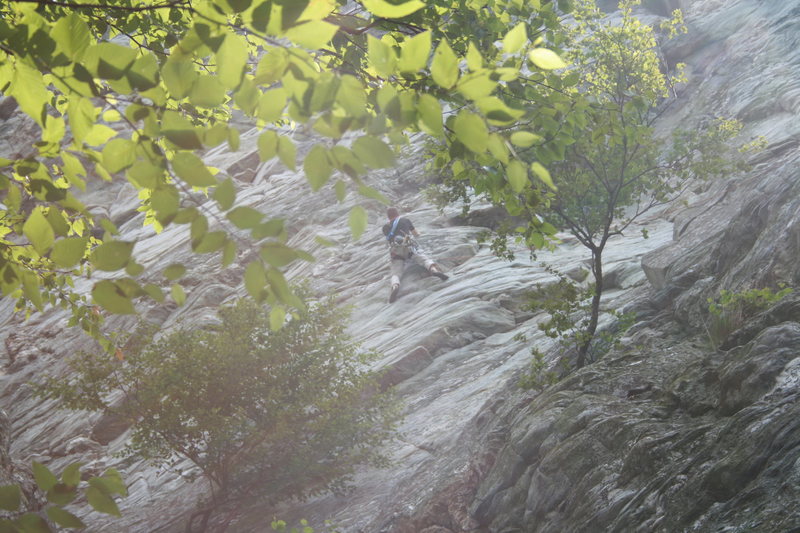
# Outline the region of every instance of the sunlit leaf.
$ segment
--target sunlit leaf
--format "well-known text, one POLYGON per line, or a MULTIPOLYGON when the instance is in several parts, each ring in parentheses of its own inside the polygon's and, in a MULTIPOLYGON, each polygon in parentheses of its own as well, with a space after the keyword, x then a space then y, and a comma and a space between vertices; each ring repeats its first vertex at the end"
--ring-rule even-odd
POLYGON ((425 7, 425 3, 420 0, 408 0, 402 3, 391 3, 385 0, 361 0, 364 7, 374 15, 378 17, 387 18, 400 18, 408 16, 425 7))
POLYGON ((554 184, 552 180, 551 176, 548 170, 542 165, 538 162, 533 162, 531 165, 531 170, 536 174, 539 179, 543 182, 550 188, 555 191, 557 188, 554 184))
POLYGON ((459 73, 458 60, 447 41, 443 40, 436 49, 431 66, 431 74, 435 82, 440 86, 446 89, 452 88, 458 80, 459 73))
POLYGON ((462 110, 456 117, 454 124, 454 129, 456 136, 467 148, 476 153, 481 153, 485 152, 488 146, 489 134, 488 129, 483 119, 479 116, 467 110, 462 110))
POLYGON ((560 56, 551 50, 544 48, 535 48, 529 52, 529 59, 538 67, 545 70, 551 70, 564 68, 568 65, 560 58, 560 56))
POLYGON ((503 49, 505 53, 514 54, 520 50, 527 40, 527 34, 525 22, 521 22, 506 34, 503 39, 503 49))

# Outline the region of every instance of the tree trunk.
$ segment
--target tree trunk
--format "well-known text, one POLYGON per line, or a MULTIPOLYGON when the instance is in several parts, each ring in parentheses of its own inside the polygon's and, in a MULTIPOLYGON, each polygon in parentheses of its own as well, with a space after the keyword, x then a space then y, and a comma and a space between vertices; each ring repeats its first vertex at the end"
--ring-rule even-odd
POLYGON ((592 270, 595 282, 595 291, 592 299, 590 319, 587 328, 582 332, 585 336, 579 348, 576 363, 576 368, 582 368, 586 362, 586 358, 597 328, 599 318, 600 304, 603 287, 602 252, 602 247, 596 247, 592 249, 592 270))

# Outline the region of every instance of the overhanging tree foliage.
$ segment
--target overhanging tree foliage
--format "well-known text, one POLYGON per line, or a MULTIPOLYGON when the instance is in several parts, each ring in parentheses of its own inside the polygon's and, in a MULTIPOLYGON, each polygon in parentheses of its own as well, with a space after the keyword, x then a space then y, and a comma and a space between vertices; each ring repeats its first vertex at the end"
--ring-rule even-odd
MULTIPOLYGON (((0 189, 3 195, 0 243, 0 291, 19 300, 19 308, 42 309, 49 303, 72 308, 76 323, 92 333, 98 332, 93 303, 115 313, 134 313, 136 297, 166 298, 161 285, 174 281, 170 294, 179 304, 185 297, 178 267, 164 273, 165 283, 140 283, 143 267, 136 262, 135 243, 119 239, 112 223, 92 217, 74 194, 91 180, 127 179, 139 192, 148 223, 158 230, 173 223, 191 226, 190 245, 195 253, 219 253, 222 265, 229 265, 242 247, 256 247, 260 254, 245 267, 245 284, 252 297, 278 305, 302 307, 287 286, 280 269, 295 260, 313 260, 307 253, 287 246, 284 221, 236 204, 236 183, 202 161, 203 150, 226 143, 231 151, 239 150, 239 132, 229 122, 236 111, 262 130, 257 149, 263 161, 276 157, 289 168, 302 168, 313 191, 334 179, 339 201, 352 189, 368 197, 382 197, 361 180, 370 169, 389 167, 410 132, 422 131, 443 140, 442 156, 451 161, 466 157, 509 168, 512 183, 524 162, 515 157, 513 144, 530 138, 531 127, 563 150, 557 117, 569 105, 558 91, 537 89, 569 85, 552 71, 564 65, 556 52, 563 38, 558 14, 570 8, 567 1, 524 0, 365 0, 355 4, 340 0, 120 0, 96 1, 14 0, 0 4, 0 89, 41 127, 41 141, 23 150, 21 159, 0 159, 0 189), (304 124, 320 135, 320 142, 299 162, 292 138, 281 134, 281 125, 304 124), (70 290, 72 278, 95 270, 118 272, 118 277, 95 282, 89 299, 70 290), (191 203, 191 191, 208 191, 224 215, 221 221, 191 203)), ((367 226, 366 210, 356 206, 349 216, 356 239, 367 226)))
MULTIPOLYGON (((345 334, 346 319, 330 300, 312 304, 277 330, 269 325, 273 315, 250 299, 220 310, 221 323, 212 331, 182 330, 154 340, 141 329, 130 340, 122 361, 102 353, 81 352, 70 361, 76 377, 68 383, 51 377, 42 391, 62 400, 67 408, 111 412, 134 426, 128 451, 167 466, 176 464, 176 457, 189 460, 197 469, 182 475, 198 474, 208 481, 212 496, 196 514, 204 530, 211 514, 225 506, 245 505, 255 498, 269 503, 345 487, 355 464, 384 462, 379 445, 393 436, 397 413, 388 394, 380 392, 374 373, 364 368, 377 354, 361 351, 345 334)), ((186 531, 195 530, 191 519, 186 531)))
MULTIPOLYGON (((593 0, 579 0, 573 13, 575 22, 569 30, 564 55, 573 66, 566 77, 580 80, 557 91, 568 96, 571 107, 551 120, 559 120, 559 127, 550 126, 562 139, 556 154, 542 136, 517 136, 518 158, 506 167, 507 182, 498 178, 499 168, 482 174, 473 162, 471 173, 462 169, 460 161, 453 164, 445 185, 450 198, 459 197, 467 201, 477 192, 506 207, 509 214, 520 218, 524 224, 510 231, 525 238, 530 247, 541 248, 546 244, 542 234, 554 234, 558 228, 572 233, 591 253, 591 268, 594 279, 589 315, 564 330, 573 332, 577 346, 576 367, 583 367, 597 330, 603 286, 603 252, 610 237, 620 234, 648 210, 679 198, 693 182, 730 174, 744 167, 743 158, 730 142, 742 126, 736 121, 720 119, 693 131, 678 131, 668 140, 656 134, 654 124, 670 98, 674 98, 673 84, 682 81, 680 64, 676 74, 665 74, 654 28, 643 23, 632 14, 639 0, 620 1, 621 20, 612 23, 596 6, 593 0), (539 181, 529 182, 523 161, 543 178, 539 181)), ((684 30, 679 10, 659 28, 669 38, 684 30)))

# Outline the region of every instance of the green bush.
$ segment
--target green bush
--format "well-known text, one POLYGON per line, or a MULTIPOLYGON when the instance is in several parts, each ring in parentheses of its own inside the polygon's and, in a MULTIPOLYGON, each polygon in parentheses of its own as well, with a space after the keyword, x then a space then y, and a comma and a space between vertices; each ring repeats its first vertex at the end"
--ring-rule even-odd
POLYGON ((710 340, 715 350, 725 341, 732 332, 738 329, 745 323, 747 319, 770 307, 792 292, 792 288, 780 284, 777 292, 770 288, 752 289, 740 292, 735 292, 727 290, 721 290, 717 299, 707 298, 710 319, 705 325, 710 340))
POLYGON ((397 414, 388 395, 378 392, 374 373, 365 367, 377 354, 362 351, 345 335, 346 316, 328 300, 308 306, 306 310, 288 317, 280 329, 270 328, 270 310, 246 299, 220 311, 220 326, 208 331, 183 329, 156 339, 154 326, 139 328, 146 333, 135 335, 116 359, 101 353, 80 353, 70 362, 78 375, 70 384, 51 380, 44 389, 64 401, 67 408, 112 411, 132 423, 133 431, 128 451, 161 464, 174 464, 176 456, 187 458, 197 467, 193 475, 201 475, 210 483, 211 497, 191 519, 201 517, 201 531, 212 513, 227 503, 256 495, 267 502, 345 488, 356 463, 383 463, 378 446, 393 435, 397 414), (121 391, 125 401, 111 403, 112 391, 121 391))

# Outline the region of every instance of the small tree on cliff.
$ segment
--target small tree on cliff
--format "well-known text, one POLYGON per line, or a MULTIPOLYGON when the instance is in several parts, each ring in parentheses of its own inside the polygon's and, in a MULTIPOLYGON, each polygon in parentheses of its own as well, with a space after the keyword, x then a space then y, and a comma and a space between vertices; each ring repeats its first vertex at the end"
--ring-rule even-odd
MULTIPOLYGON (((520 178, 509 170, 507 181, 498 181, 489 174, 480 187, 496 199, 495 189, 512 189, 517 193, 513 202, 504 204, 510 214, 522 218, 526 224, 515 229, 533 248, 545 246, 544 233, 554 234, 559 228, 572 233, 591 253, 591 269, 594 280, 588 316, 578 322, 578 328, 571 328, 577 350, 576 367, 583 367, 597 330, 603 286, 603 253, 610 237, 620 234, 648 210, 676 199, 695 181, 728 174, 740 167, 742 159, 729 143, 742 127, 736 120, 717 120, 697 130, 676 132, 670 139, 661 138, 654 130, 654 123, 664 109, 675 83, 682 81, 682 65, 678 65, 674 74, 663 73, 654 29, 634 17, 633 8, 640 0, 625 0, 619 3, 621 14, 619 22, 613 23, 589 0, 579 0, 574 11, 575 21, 565 55, 574 66, 570 74, 580 80, 569 92, 574 104, 559 115, 573 135, 561 137, 561 150, 555 153, 545 139, 535 135, 517 136, 518 155, 527 159, 531 171, 540 179, 530 182, 524 169, 520 178)), ((680 12, 676 12, 660 26, 670 38, 685 30, 680 12)), ((454 176, 447 183, 451 191, 463 187, 454 176)))
POLYGON ((388 395, 379 393, 374 377, 364 366, 375 354, 360 351, 344 334, 345 321, 330 301, 313 304, 281 325, 282 313, 274 314, 248 299, 220 311, 221 324, 213 331, 181 330, 157 340, 132 338, 121 361, 100 353, 80 353, 71 363, 78 376, 69 385, 52 378, 44 390, 63 400, 68 408, 113 412, 134 426, 129 452, 168 466, 177 464, 176 457, 190 460, 210 485, 211 497, 190 520, 186 531, 192 531, 198 518, 203 531, 212 513, 224 506, 232 507, 257 498, 268 502, 344 488, 355 464, 383 462, 378 446, 393 434, 396 414, 388 395))

